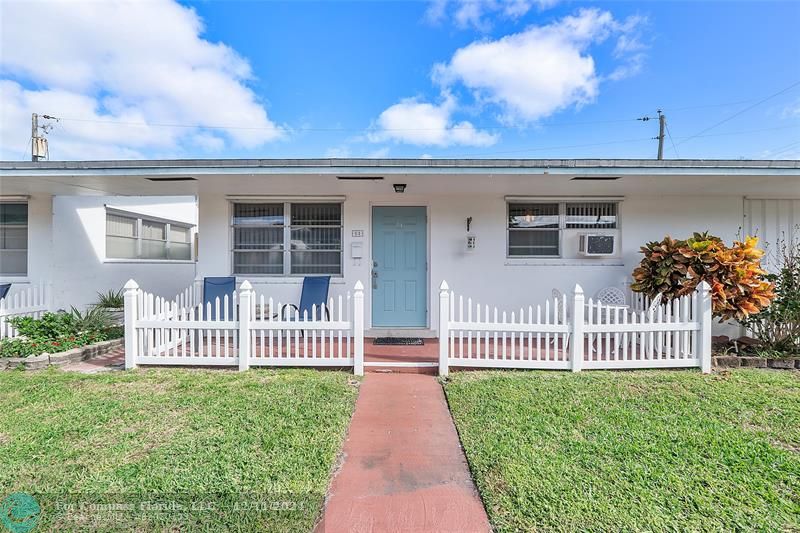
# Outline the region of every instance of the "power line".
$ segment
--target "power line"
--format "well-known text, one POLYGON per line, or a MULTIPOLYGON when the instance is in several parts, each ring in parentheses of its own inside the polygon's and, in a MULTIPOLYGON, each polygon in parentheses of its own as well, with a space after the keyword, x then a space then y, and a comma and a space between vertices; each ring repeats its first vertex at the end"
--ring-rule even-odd
POLYGON ((677 112, 687 110, 702 109, 707 108, 720 107, 743 104, 755 101, 763 97, 755 97, 742 100, 721 103, 703 104, 689 106, 679 107, 667 107, 663 108, 664 111, 677 112))
POLYGON ((593 143, 569 145, 553 146, 523 149, 515 150, 499 151, 487 153, 471 154, 449 155, 441 157, 482 157, 496 155, 531 152, 555 149, 565 149, 598 146, 634 142, 651 141, 653 138, 647 137, 645 138, 626 139, 593 143))
POLYGON ((669 127, 668 122, 665 122, 666 131, 672 147, 676 158, 680 158, 672 136, 669 127))
MULTIPOLYGON (((447 126, 439 128, 382 128, 375 130, 368 128, 319 128, 301 127, 297 128, 274 126, 207 125, 201 124, 135 122, 101 119, 90 119, 75 117, 57 117, 63 121, 93 123, 143 127, 156 127, 204 129, 243 130, 265 131, 334 132, 361 132, 384 131, 438 131, 468 129, 497 130, 514 130, 525 129, 518 126, 506 126, 471 124, 467 126, 447 126)), ((573 126, 599 124, 622 123, 634 121, 638 119, 619 119, 584 121, 540 123, 536 126, 554 127, 561 126, 573 126)))
POLYGON ((766 152, 769 152, 769 157, 773 157, 777 155, 797 149, 800 149, 800 140, 798 140, 771 150, 766 150, 766 152))
MULTIPOLYGON (((452 155, 450 154, 436 157, 450 158, 455 157, 484 157, 489 156, 550 150, 589 147, 634 142, 653 141, 652 136, 632 139, 624 139, 594 143, 540 147, 514 150, 452 155)), ((701 138, 728 136, 779 130, 794 129, 799 126, 794 125, 744 130, 728 132, 700 135, 701 138)), ((676 152, 677 156, 677 149, 673 147, 676 152)), ((682 137, 677 137, 677 139, 682 139, 682 137)), ((683 139, 689 139, 688 136, 683 139)))
POLYGON ((735 118, 765 102, 786 92, 792 89, 800 84, 800 80, 781 90, 757 101, 757 102, 749 106, 708 127, 693 135, 686 138, 677 144, 682 144, 700 136, 705 133, 735 118))

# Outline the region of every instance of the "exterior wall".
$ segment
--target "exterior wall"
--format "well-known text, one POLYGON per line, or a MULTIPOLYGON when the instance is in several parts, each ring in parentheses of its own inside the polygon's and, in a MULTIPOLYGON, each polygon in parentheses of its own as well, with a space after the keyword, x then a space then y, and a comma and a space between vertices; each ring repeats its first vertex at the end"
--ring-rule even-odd
MULTIPOLYGON (((195 267, 194 261, 177 262, 132 260, 108 260, 105 256, 106 226, 106 205, 130 211, 193 224, 197 223, 197 209, 194 197, 135 197, 57 196, 53 198, 52 233, 52 251, 48 251, 48 260, 53 263, 54 304, 57 308, 84 307, 96 300, 97 293, 120 289, 128 279, 134 278, 144 289, 166 297, 171 297, 191 283, 194 277, 195 267)), ((31 274, 31 280, 41 279, 31 274)))
MULTIPOLYGON (((669 234, 675 237, 685 237, 696 231, 710 230, 728 241, 737 236, 743 220, 743 198, 739 196, 627 196, 620 203, 621 237, 616 258, 577 258, 577 238, 565 239, 564 259, 507 259, 506 254, 506 203, 504 194, 484 195, 440 195, 383 194, 345 193, 343 212, 344 236, 344 277, 332 279, 332 295, 342 294, 351 289, 358 279, 366 286, 365 318, 367 328, 371 323, 370 259, 371 255, 371 205, 420 205, 428 207, 429 256, 429 326, 436 330, 438 307, 438 286, 444 278, 455 291, 486 304, 510 311, 544 302, 554 288, 570 294, 576 282, 582 285, 588 298, 605 286, 625 287, 640 257, 638 251, 641 245, 669 234), (472 217, 471 233, 477 237, 477 248, 471 252, 466 249, 466 217, 472 217), (350 244, 358 239, 364 243, 364 259, 350 258, 350 244), (364 238, 352 238, 352 230, 364 230, 364 238)), ((199 200, 199 239, 198 276, 231 275, 230 204, 224 194, 200 191, 199 200)), ((258 291, 285 302, 299 301, 302 278, 246 276, 258 291)), ((342 190, 331 190, 331 195, 342 195, 342 190)))
POLYGON ((759 237, 761 246, 767 251, 763 262, 769 270, 780 270, 780 247, 800 244, 800 199, 783 198, 779 199, 771 198, 753 198, 745 200, 745 221, 747 234, 759 237))

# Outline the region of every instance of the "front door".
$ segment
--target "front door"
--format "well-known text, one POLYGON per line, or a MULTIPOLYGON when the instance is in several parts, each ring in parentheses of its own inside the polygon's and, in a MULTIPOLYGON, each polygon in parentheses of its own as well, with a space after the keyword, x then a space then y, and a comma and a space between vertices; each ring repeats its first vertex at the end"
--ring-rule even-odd
POLYGON ((427 254, 426 207, 392 207, 373 207, 372 226, 373 241, 372 246, 373 271, 372 284, 372 327, 412 327, 421 328, 427 326, 427 254))

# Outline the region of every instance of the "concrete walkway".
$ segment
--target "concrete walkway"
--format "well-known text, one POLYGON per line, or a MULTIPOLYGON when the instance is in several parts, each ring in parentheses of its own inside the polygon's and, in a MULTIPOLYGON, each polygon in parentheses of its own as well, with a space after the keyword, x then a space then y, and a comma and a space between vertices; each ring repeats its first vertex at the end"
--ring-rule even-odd
POLYGON ((316 532, 374 532, 395 531, 432 532, 484 532, 490 530, 487 516, 473 483, 440 385, 434 376, 414 374, 368 374, 363 382, 343 452, 345 461, 331 484, 322 520, 316 528, 316 532))

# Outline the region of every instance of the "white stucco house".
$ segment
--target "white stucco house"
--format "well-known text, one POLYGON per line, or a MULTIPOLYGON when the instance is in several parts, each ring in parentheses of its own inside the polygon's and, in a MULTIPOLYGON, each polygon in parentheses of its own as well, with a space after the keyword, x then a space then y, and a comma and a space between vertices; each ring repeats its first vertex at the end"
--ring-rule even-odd
POLYGON ((640 258, 639 246, 667 235, 685 237, 705 229, 729 241, 742 234, 757 234, 768 244, 780 237, 800 239, 800 161, 668 160, 273 159, 269 160, 201 160, 0 162, 0 279, 17 285, 45 280, 53 282, 56 306, 85 305, 99 292, 118 287, 132 277, 146 290, 169 297, 199 277, 231 275, 282 301, 297 301, 304 276, 330 275, 333 296, 361 281, 365 284, 365 325, 369 333, 414 332, 421 337, 436 334, 438 285, 445 278, 450 286, 484 302, 511 309, 546 299, 555 288, 566 293, 579 282, 589 296, 607 286, 624 288, 640 258))

